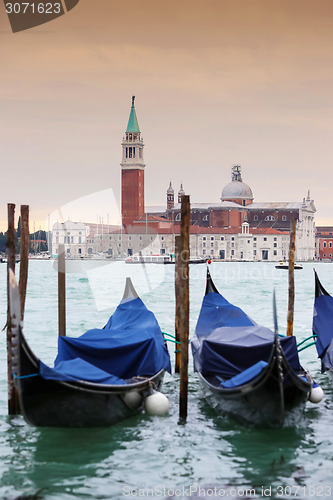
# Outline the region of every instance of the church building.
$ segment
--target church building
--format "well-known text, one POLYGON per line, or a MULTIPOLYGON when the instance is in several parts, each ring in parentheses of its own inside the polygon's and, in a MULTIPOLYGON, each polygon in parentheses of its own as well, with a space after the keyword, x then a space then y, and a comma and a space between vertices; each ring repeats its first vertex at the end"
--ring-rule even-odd
MULTIPOLYGON (((269 234, 284 235, 289 233, 294 219, 297 219, 296 253, 299 260, 305 261, 314 259, 315 243, 315 232, 314 215, 316 210, 309 191, 306 198, 299 202, 256 202, 251 188, 242 180, 242 168, 239 164, 231 167, 231 181, 224 186, 221 193, 220 199, 210 203, 191 203, 191 234, 210 234, 223 235, 231 232, 238 235, 244 233, 244 226, 250 234, 269 234)), ((166 205, 158 207, 148 207, 144 205, 144 176, 143 145, 135 109, 133 96, 131 110, 125 137, 122 143, 123 153, 121 166, 122 170, 122 215, 124 227, 128 233, 140 231, 140 228, 148 226, 159 234, 168 231, 175 233, 179 232, 181 195, 185 194, 182 182, 175 200, 175 193, 171 180, 166 193, 166 205)), ((260 254, 252 253, 253 260, 276 260, 279 252, 269 252, 264 249, 260 254)), ((220 257, 226 254, 221 250, 220 257)))
MULTIPOLYGON (((231 180, 223 187, 220 195, 216 192, 216 200, 207 203, 191 201, 190 251, 192 256, 206 257, 229 261, 277 261, 287 259, 289 246, 290 230, 293 220, 297 220, 296 243, 296 260, 307 261, 315 259, 315 230, 314 217, 316 210, 309 191, 303 201, 289 202, 255 202, 252 188, 243 181, 241 165, 234 165, 231 169, 231 180)), ((121 205, 122 225, 120 229, 113 226, 103 227, 101 235, 93 224, 84 224, 80 227, 69 221, 53 226, 54 255, 59 244, 65 244, 67 256, 78 257, 99 253, 110 258, 125 258, 132 255, 173 254, 175 250, 175 236, 180 233, 180 217, 181 199, 185 192, 182 182, 176 194, 171 181, 166 191, 166 202, 163 206, 151 207, 145 205, 145 179, 144 144, 135 109, 135 98, 133 95, 127 127, 121 145, 122 149, 121 168, 121 205)))

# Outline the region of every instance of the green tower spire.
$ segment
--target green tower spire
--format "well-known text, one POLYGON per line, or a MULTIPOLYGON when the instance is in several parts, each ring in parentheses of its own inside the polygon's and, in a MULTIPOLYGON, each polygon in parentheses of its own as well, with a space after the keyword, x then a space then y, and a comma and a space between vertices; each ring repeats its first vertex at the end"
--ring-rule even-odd
POLYGON ((134 104, 135 96, 132 96, 132 104, 130 114, 126 131, 126 133, 132 132, 136 133, 140 133, 140 131, 137 118, 134 104))

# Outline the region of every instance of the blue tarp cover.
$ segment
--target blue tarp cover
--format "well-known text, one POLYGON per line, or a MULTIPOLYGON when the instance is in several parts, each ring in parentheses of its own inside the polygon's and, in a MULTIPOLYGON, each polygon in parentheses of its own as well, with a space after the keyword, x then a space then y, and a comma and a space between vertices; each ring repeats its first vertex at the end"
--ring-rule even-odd
MULTIPOLYGON (((195 335, 191 342, 195 370, 204 374, 216 374, 226 379, 230 379, 260 361, 268 362, 272 350, 274 339, 274 334, 270 329, 257 325, 242 311, 228 302, 219 293, 211 292, 204 297, 195 335)), ((301 369, 299 361, 295 336, 280 338, 284 353, 290 365, 296 371, 301 369)))
POLYGON ((317 335, 317 339, 316 346, 319 357, 321 357, 326 349, 332 341, 333 337, 333 298, 329 295, 321 295, 315 299, 314 307, 313 324, 313 330, 317 335))
POLYGON ((226 388, 230 388, 237 387, 244 384, 248 382, 260 374, 265 367, 268 366, 268 363, 264 361, 259 361, 241 373, 224 382, 221 382, 221 385, 226 388))
POLYGON ((333 339, 325 351, 325 353, 322 358, 322 372, 324 372, 327 370, 333 370, 333 339))
POLYGON ((91 329, 78 338, 66 337, 58 337, 58 354, 53 372, 42 367, 42 371, 50 378, 54 375, 55 380, 85 380, 94 382, 100 377, 100 383, 115 383, 122 384, 124 379, 129 379, 136 376, 150 377, 162 369, 171 372, 170 359, 164 340, 163 335, 154 314, 147 309, 140 298, 122 301, 103 329, 91 329), (102 378, 109 375, 108 379, 102 382, 102 378), (88 366, 92 365, 95 369, 88 366))
POLYGON ((223 327, 246 326, 255 325, 255 322, 250 318, 239 308, 230 303, 219 293, 213 292, 206 294, 203 300, 201 309, 196 327, 195 335, 206 335, 219 327, 223 327))
POLYGON ((126 384, 125 381, 100 369, 89 363, 77 357, 76 359, 60 362, 56 368, 51 368, 40 361, 40 374, 45 379, 58 380, 77 381, 82 380, 100 384, 109 384, 113 385, 126 384))

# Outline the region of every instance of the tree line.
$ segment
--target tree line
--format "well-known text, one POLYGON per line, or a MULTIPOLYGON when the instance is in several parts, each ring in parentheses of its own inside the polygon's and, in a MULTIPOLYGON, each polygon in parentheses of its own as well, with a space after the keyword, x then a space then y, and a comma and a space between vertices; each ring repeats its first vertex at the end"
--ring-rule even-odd
MULTIPOLYGON (((29 252, 42 252, 48 250, 47 243, 47 235, 45 230, 39 230, 29 235, 30 239, 30 247, 29 252)), ((6 253, 7 232, 0 232, 0 253, 6 253)), ((17 253, 21 252, 20 251, 21 222, 20 216, 18 220, 18 225, 16 231, 15 230, 16 236, 16 243, 17 253)))

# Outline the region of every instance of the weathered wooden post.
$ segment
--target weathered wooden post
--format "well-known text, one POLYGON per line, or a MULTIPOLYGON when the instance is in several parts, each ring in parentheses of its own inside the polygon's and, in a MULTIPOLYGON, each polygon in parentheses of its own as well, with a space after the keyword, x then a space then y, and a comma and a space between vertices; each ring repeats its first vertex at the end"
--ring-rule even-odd
POLYGON ((19 411, 17 395, 12 370, 12 334, 10 312, 10 298, 9 275, 11 269, 15 275, 16 242, 16 239, 14 223, 15 215, 15 204, 7 204, 8 214, 8 222, 7 241, 6 245, 7 249, 7 339, 6 337, 7 345, 7 370, 8 392, 8 415, 16 415, 19 411))
POLYGON ((182 253, 181 244, 181 237, 176 235, 175 240, 175 338, 176 342, 175 346, 175 373, 180 373, 180 347, 179 324, 179 320, 181 305, 182 307, 181 300, 180 291, 181 287, 180 283, 181 279, 181 251, 182 253))
POLYGON ((296 219, 294 219, 290 234, 289 260, 288 274, 289 276, 288 310, 287 317, 287 336, 292 336, 293 334, 294 307, 295 288, 294 283, 294 275, 295 253, 295 247, 296 225, 296 219))
POLYGON ((184 195, 181 202, 181 232, 180 236, 176 238, 176 284, 178 284, 178 293, 176 296, 178 303, 176 307, 178 318, 177 322, 180 346, 180 395, 179 404, 180 402, 179 415, 180 419, 186 420, 187 414, 188 386, 188 351, 189 329, 189 258, 190 254, 189 249, 190 204, 190 196, 184 195))
POLYGON ((24 316, 25 303, 26 295, 27 282, 28 276, 28 267, 29 245, 30 242, 29 237, 29 205, 21 205, 21 219, 20 254, 20 267, 19 288, 21 308, 21 318, 23 322, 24 316))
POLYGON ((65 250, 64 245, 59 245, 58 248, 58 332, 59 336, 66 336, 66 279, 65 256, 65 250))

